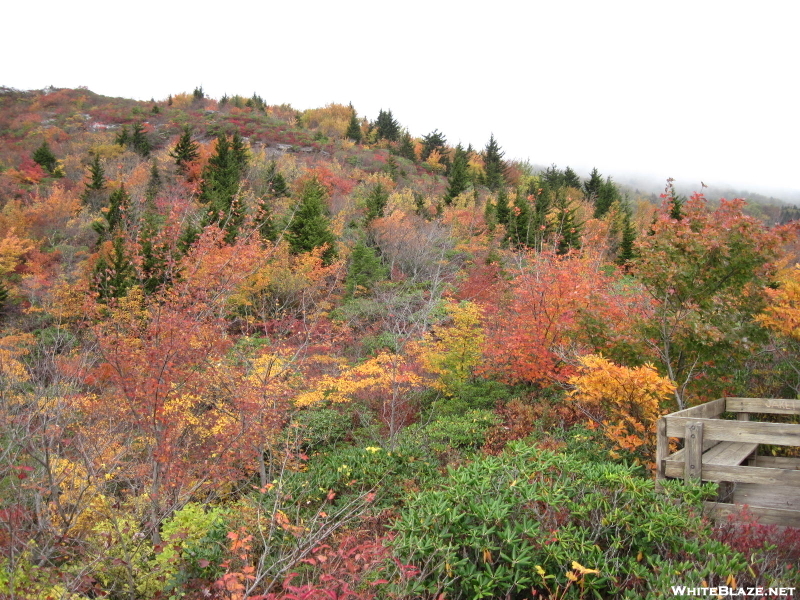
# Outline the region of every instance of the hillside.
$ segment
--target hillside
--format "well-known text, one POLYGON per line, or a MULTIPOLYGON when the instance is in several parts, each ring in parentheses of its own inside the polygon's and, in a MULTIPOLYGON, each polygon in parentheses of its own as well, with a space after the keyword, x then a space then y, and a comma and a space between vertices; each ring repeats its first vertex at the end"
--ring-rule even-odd
POLYGON ((721 396, 799 397, 800 343, 796 318, 800 279, 797 222, 761 208, 756 217, 743 201, 685 197, 669 183, 658 201, 631 193, 597 170, 582 179, 570 167, 538 169, 507 159, 494 135, 480 148, 452 146, 438 130, 416 138, 386 108, 371 122, 350 106, 334 104, 302 112, 253 97, 206 98, 201 88, 151 103, 104 97, 85 89, 3 90, 0 102, 0 595, 11 598, 227 598, 231 599, 528 598, 638 597, 665 594, 671 585, 790 586, 798 582, 799 532, 738 521, 717 525, 702 519, 700 507, 714 487, 675 483, 658 495, 652 477, 656 421, 661 414, 721 396))

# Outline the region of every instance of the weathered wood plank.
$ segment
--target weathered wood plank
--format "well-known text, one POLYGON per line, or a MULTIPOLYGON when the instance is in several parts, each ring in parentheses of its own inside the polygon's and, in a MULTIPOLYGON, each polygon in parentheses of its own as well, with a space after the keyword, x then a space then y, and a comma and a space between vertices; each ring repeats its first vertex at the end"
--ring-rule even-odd
POLYGON ((722 414, 725 410, 725 398, 721 398, 699 405, 678 411, 667 416, 668 419, 674 417, 713 418, 722 414))
POLYGON ((693 480, 702 478, 703 433, 704 425, 702 421, 689 420, 686 429, 685 464, 684 478, 687 482, 693 480))
MULTIPOLYGON (((702 477, 704 481, 746 483, 774 486, 797 486, 793 494, 800 497, 800 470, 746 466, 732 466, 708 465, 704 462, 702 468, 702 477)), ((674 462, 667 462, 665 466, 665 473, 666 477, 679 478, 684 476, 684 464, 681 460, 674 462)))
POLYGON ((800 458, 786 457, 760 456, 756 456, 748 462, 752 466, 784 469, 791 470, 800 470, 800 458))
POLYGON ((800 400, 780 399, 746 398, 726 398, 726 405, 725 409, 727 412, 750 413, 775 414, 800 414, 800 400))
POLYGON ((734 495, 734 503, 761 507, 794 510, 800 512, 800 495, 797 488, 791 486, 781 485, 767 486, 751 483, 743 483, 737 485, 734 495))
MULTIPOLYGON (((756 517, 760 523, 767 525, 771 524, 785 526, 800 527, 800 511, 753 506, 749 506, 748 511, 756 517)), ((744 507, 733 504, 706 502, 704 504, 704 512, 709 516, 718 520, 725 519, 730 515, 738 515, 744 507)))
POLYGON ((800 446, 800 424, 788 424, 729 421, 717 419, 699 419, 667 417, 667 436, 683 438, 686 434, 686 427, 693 422, 703 421, 704 427, 704 436, 711 440, 759 443, 790 446, 800 446))
POLYGON ((758 444, 752 443, 720 442, 717 446, 703 453, 703 465, 708 464, 722 466, 729 466, 740 465, 757 449, 758 444))
POLYGON ((657 423, 656 458, 656 479, 659 480, 664 479, 664 462, 669 455, 669 440, 666 435, 666 422, 664 418, 660 418, 657 423))

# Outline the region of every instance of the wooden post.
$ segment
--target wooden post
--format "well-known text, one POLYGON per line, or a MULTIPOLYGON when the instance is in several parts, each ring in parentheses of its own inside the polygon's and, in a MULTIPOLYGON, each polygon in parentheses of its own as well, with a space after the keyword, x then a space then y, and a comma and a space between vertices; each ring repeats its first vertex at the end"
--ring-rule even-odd
POLYGON ((655 458, 656 464, 656 482, 655 487, 656 491, 662 491, 662 486, 660 481, 666 478, 664 471, 665 466, 664 463, 669 454, 669 440, 666 435, 666 417, 660 417, 657 422, 657 433, 656 454, 655 458))
POLYGON ((686 424, 685 441, 685 472, 684 477, 686 481, 702 479, 703 428, 703 423, 699 421, 691 421, 686 424))

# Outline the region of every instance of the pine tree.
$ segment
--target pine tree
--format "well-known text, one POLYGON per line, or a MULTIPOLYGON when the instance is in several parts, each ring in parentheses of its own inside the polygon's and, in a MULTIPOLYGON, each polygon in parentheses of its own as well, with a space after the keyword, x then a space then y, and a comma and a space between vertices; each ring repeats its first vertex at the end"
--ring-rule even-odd
POLYGON ((385 111, 381 109, 377 119, 375 122, 376 133, 378 139, 385 139, 391 141, 397 141, 400 130, 399 123, 393 118, 391 110, 385 111))
POLYGON ((99 154, 94 154, 92 161, 88 167, 88 173, 89 179, 84 185, 85 187, 81 197, 86 205, 95 210, 99 208, 103 199, 103 191, 106 185, 104 171, 99 154))
POLYGON ((137 154, 144 158, 149 157, 151 150, 151 144, 144 130, 144 126, 140 123, 136 123, 133 125, 129 145, 137 154))
POLYGON ((571 167, 567 166, 564 173, 564 187, 574 188, 579 190, 582 188, 580 178, 577 174, 571 167))
POLYGON ((444 199, 445 204, 450 205, 455 198, 468 189, 469 185, 468 166, 468 155, 459 142, 456 148, 448 180, 448 187, 444 199))
POLYGON ((139 234, 139 251, 141 263, 139 281, 145 293, 149 295, 154 293, 166 284, 168 279, 167 270, 169 262, 169 252, 166 244, 158 244, 156 240, 158 233, 157 214, 147 211, 144 216, 142 222, 142 227, 139 234))
POLYGON ((108 210, 105 217, 108 224, 107 231, 110 234, 122 228, 125 216, 129 209, 130 203, 130 196, 125 189, 123 184, 110 194, 108 210))
POLYGON ((186 126, 174 149, 169 154, 175 161, 180 171, 185 173, 187 169, 187 164, 199 158, 199 144, 192 140, 190 128, 186 126))
POLYGON ((129 144, 131 139, 129 130, 128 130, 127 126, 123 126, 119 133, 115 137, 115 143, 120 146, 125 147, 129 144))
POLYGON ((413 162, 417 160, 413 141, 408 131, 405 131, 402 136, 399 147, 396 154, 413 162))
POLYGON ((614 203, 621 201, 621 196, 616 186, 610 177, 600 184, 595 201, 595 207, 594 218, 601 218, 608 212, 614 203))
POLYGON ((101 255, 94 267, 94 286, 100 300, 124 297, 134 282, 135 270, 125 251, 123 237, 117 236, 113 241, 110 255, 101 255))
POLYGON ((635 248, 636 232, 632 223, 630 207, 626 201, 622 206, 622 236, 616 260, 617 264, 624 266, 636 257, 635 248))
POLYGON ((193 100, 196 102, 203 100, 205 96, 202 85, 194 89, 193 94, 193 100))
POLYGON ((531 207, 525 195, 518 192, 508 218, 508 225, 506 235, 506 240, 516 247, 527 247, 531 245, 532 234, 531 227, 531 207))
POLYGON ((577 209, 573 204, 570 198, 566 196, 562 188, 556 196, 555 209, 556 207, 556 221, 558 229, 558 235, 557 254, 565 254, 572 249, 576 249, 580 247, 582 224, 577 221, 577 209))
POLYGON ((231 158, 233 162, 238 170, 239 179, 244 176, 249 162, 249 152, 243 140, 237 131, 232 137, 230 146, 231 158))
POLYGON ((388 269, 381 261, 374 249, 359 241, 353 249, 351 256, 345 283, 347 296, 352 297, 369 291, 378 282, 388 277, 388 269))
POLYGON ((348 127, 345 136, 349 139, 353 140, 357 143, 360 143, 362 139, 362 134, 360 125, 358 122, 356 112, 351 103, 350 105, 351 115, 348 127))
POLYGON ((497 222, 504 225, 508 225, 511 213, 511 210, 508 204, 508 193, 504 185, 498 190, 495 211, 495 215, 497 222))
POLYGON ((33 161, 43 167, 48 173, 53 174, 57 167, 57 160, 50 148, 46 140, 34 152, 32 156, 33 161))
POLYGON ((258 206, 258 211, 256 217, 256 222, 260 237, 265 241, 273 242, 277 240, 278 236, 278 231, 270 204, 267 198, 263 197, 258 206))
POLYGON ((591 172, 588 180, 584 182, 583 187, 585 200, 596 204, 604 181, 596 167, 591 172))
POLYGON ((368 223, 377 218, 383 217, 384 215, 385 208, 388 202, 389 196, 388 192, 381 183, 377 183, 370 192, 366 199, 366 222, 368 223))
POLYGON ((446 139, 444 135, 436 129, 432 132, 423 136, 422 143, 421 160, 426 161, 435 150, 439 152, 444 159, 446 152, 446 139))
POLYGON ((289 242, 292 252, 296 254, 307 252, 319 247, 326 246, 322 256, 324 264, 330 264, 336 257, 335 238, 330 226, 330 221, 327 215, 326 199, 327 191, 323 185, 315 178, 305 183, 300 201, 296 208, 292 219, 287 228, 286 236, 289 242))
POLYGON ((145 197, 147 201, 152 203, 154 201, 160 190, 162 185, 161 178, 156 161, 153 161, 151 166, 150 175, 145 192, 145 197))
POLYGON ((246 149, 238 135, 234 136, 233 141, 229 141, 224 135, 220 134, 217 139, 216 152, 210 159, 203 171, 203 178, 198 199, 209 207, 208 208, 201 225, 217 224, 226 231, 225 242, 232 243, 238 234, 238 230, 244 220, 245 213, 243 205, 238 197, 240 181, 247 159, 246 149))
POLYGON ((486 186, 493 191, 497 191, 505 182, 506 165, 502 158, 504 154, 497 143, 492 133, 483 154, 485 174, 484 178, 486 186))

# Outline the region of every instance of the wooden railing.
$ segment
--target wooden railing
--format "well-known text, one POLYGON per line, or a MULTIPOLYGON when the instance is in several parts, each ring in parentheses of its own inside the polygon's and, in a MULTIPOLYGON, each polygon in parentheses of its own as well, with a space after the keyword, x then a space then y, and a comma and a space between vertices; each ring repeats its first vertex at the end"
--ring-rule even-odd
POLYGON ((733 500, 733 504, 710 503, 708 508, 718 516, 732 512, 734 504, 755 500, 766 506, 750 505, 750 510, 764 522, 800 526, 800 458, 755 458, 759 444, 800 447, 800 424, 775 423, 751 420, 751 414, 800 415, 800 400, 744 398, 721 398, 710 402, 664 416, 658 421, 656 457, 657 479, 674 478, 720 482, 720 499, 733 500), (669 438, 680 438, 684 440, 684 448, 670 455, 669 438), (721 417, 726 412, 736 414, 738 420, 726 420, 721 417))

